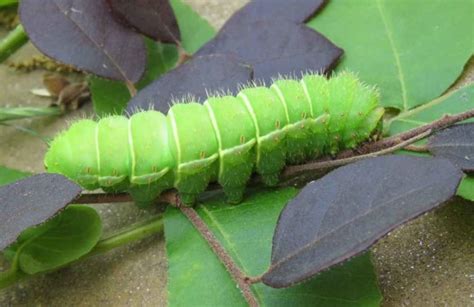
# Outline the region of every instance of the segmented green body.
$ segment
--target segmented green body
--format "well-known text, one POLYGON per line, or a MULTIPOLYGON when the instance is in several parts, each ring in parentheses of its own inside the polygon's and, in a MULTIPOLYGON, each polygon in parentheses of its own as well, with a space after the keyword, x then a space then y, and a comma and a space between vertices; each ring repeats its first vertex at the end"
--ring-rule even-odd
POLYGON ((237 96, 221 96, 209 97, 203 105, 193 102, 173 105, 166 116, 158 111, 142 111, 128 118, 121 116, 104 117, 98 121, 82 120, 75 123, 67 130, 54 139, 45 158, 45 165, 48 171, 62 174, 77 182, 86 189, 102 188, 107 191, 128 191, 138 204, 145 205, 150 203, 164 190, 175 187, 179 191, 182 201, 188 204, 193 203, 199 193, 203 192, 211 181, 217 181, 223 188, 230 202, 240 202, 246 185, 253 171, 261 175, 265 184, 276 185, 280 173, 286 163, 296 164, 327 154, 334 154, 345 148, 353 148, 373 134, 383 116, 383 108, 379 107, 377 90, 361 83, 353 74, 345 72, 329 80, 316 74, 305 75, 301 80, 285 79, 277 80, 269 87, 248 87, 241 90, 237 96))

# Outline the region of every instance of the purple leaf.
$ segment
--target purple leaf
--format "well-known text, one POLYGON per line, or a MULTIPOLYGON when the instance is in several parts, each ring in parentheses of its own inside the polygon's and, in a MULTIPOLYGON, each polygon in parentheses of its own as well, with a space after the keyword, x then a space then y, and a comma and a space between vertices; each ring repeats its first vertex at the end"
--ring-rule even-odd
POLYGON ((44 222, 53 216, 60 210, 77 198, 81 192, 81 188, 61 175, 55 174, 39 174, 16 182, 11 184, 0 187, 0 251, 12 243, 13 243, 21 232, 26 229, 44 222))
POLYGON ((435 156, 447 159, 462 169, 466 172, 474 172, 474 123, 469 123, 467 124, 462 124, 453 126, 436 133, 429 139, 428 146, 429 151, 433 153, 435 156))
POLYGON ((241 9, 234 14, 232 16, 225 24, 222 29, 226 30, 235 27, 241 27, 246 24, 256 21, 265 20, 284 20, 296 23, 302 23, 314 16, 324 5, 326 1, 324 0, 254 0, 251 1, 241 9))
POLYGON ((168 0, 107 0, 113 11, 119 20, 121 22, 136 29, 140 32, 158 41, 169 43, 177 43, 180 39, 180 33, 174 13, 168 0))
POLYGON ((109 9, 104 0, 21 0, 20 5, 20 15, 21 21, 30 39, 37 48, 47 55, 57 60, 103 77, 130 82, 137 82, 144 72, 146 63, 146 51, 143 39, 138 33, 118 23, 112 18, 109 9))
POLYGON ((400 225, 438 206, 455 195, 457 187, 463 175, 459 169, 446 159, 394 155, 369 159, 342 167, 330 173, 321 179, 310 183, 282 210, 274 235, 270 269, 263 276, 263 283, 277 288, 290 286, 311 277, 319 272, 358 254, 367 249, 385 234, 400 225))
POLYGON ((239 57, 254 68, 254 79, 270 83, 273 78, 282 75, 299 75, 303 72, 310 71, 325 73, 329 71, 335 66, 343 51, 317 32, 303 25, 281 20, 267 20, 248 23, 222 31, 213 39, 201 48, 196 54, 200 55, 219 54, 227 54, 239 57))
POLYGON ((141 91, 130 101, 127 107, 128 113, 132 114, 138 110, 146 110, 151 108, 166 113, 174 101, 191 96, 197 101, 204 102, 209 93, 220 91, 227 91, 234 94, 237 92, 239 85, 246 84, 251 80, 252 72, 251 67, 230 56, 224 55, 207 55, 209 56, 194 57, 189 61, 168 73, 152 83, 141 91))

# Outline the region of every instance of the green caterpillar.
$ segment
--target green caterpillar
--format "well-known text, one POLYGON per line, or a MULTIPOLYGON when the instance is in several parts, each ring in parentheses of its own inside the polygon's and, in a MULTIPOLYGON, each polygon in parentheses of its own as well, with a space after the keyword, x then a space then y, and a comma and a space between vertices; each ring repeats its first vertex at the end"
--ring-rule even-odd
POLYGON ((229 202, 237 203, 242 200, 245 187, 252 173, 257 171, 265 184, 271 186, 278 182, 279 175, 286 163, 297 164, 322 155, 333 154, 345 148, 353 148, 379 130, 384 109, 379 107, 377 90, 363 84, 352 73, 344 72, 330 79, 316 74, 305 74, 301 80, 281 79, 274 81, 270 87, 253 86, 242 89, 237 96, 211 96, 202 104, 191 102, 172 105, 167 115, 152 110, 139 112, 128 118, 124 116, 112 116, 103 118, 96 122, 92 120, 80 120, 54 139, 45 158, 45 166, 48 171, 65 175, 89 190, 100 188, 108 192, 128 191, 139 205, 149 205, 162 191, 175 187, 185 204, 193 204, 199 194, 205 190, 210 181, 216 181, 222 186, 229 202))

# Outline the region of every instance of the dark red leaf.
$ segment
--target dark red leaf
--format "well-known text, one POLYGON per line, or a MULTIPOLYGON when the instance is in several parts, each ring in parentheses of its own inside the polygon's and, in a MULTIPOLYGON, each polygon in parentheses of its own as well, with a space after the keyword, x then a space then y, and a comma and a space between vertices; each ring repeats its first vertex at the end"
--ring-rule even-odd
POLYGON ((343 51, 317 32, 303 25, 281 20, 266 20, 253 22, 222 31, 213 39, 201 48, 196 54, 200 55, 219 54, 229 54, 240 58, 254 68, 254 79, 270 83, 272 79, 281 75, 299 75, 303 72, 312 71, 324 73, 329 71, 335 66, 343 51))
POLYGON ((60 210, 77 198, 81 192, 81 188, 61 175, 55 174, 40 174, 0 187, 0 251, 12 243, 13 243, 21 232, 29 227, 37 225, 47 220, 56 214, 60 210))
POLYGON ((240 85, 248 83, 251 79, 252 75, 252 71, 251 67, 239 61, 231 56, 223 55, 208 55, 195 57, 152 83, 141 91, 130 101, 127 107, 128 113, 132 114, 138 110, 147 110, 151 108, 166 113, 174 101, 179 101, 187 97, 191 96, 197 101, 204 102, 210 92, 223 91, 232 93, 236 93, 240 85))
POLYGON ((107 0, 113 11, 120 21, 126 25, 133 27, 142 33, 158 41, 169 43, 177 43, 180 39, 180 34, 177 21, 171 6, 168 0, 107 0))
POLYGON ((381 237, 396 227, 436 207, 451 198, 455 193, 463 174, 456 166, 446 159, 394 155, 364 160, 335 170, 319 180, 310 183, 282 211, 274 234, 271 267, 263 276, 263 283, 273 287, 287 287, 308 278, 329 267, 356 255, 367 249, 381 237))
POLYGON ((474 123, 469 123, 467 124, 462 124, 453 126, 436 133, 429 139, 428 148, 435 156, 448 159, 466 172, 474 172, 474 123))
POLYGON ((326 1, 324 0, 253 0, 238 11, 226 22, 222 29, 226 30, 235 27, 239 27, 252 22, 268 19, 273 20, 286 20, 295 23, 302 23, 314 16, 324 5, 326 1))
POLYGON ((21 0, 20 5, 20 15, 21 21, 30 39, 37 48, 47 55, 59 61, 76 66, 80 69, 91 72, 103 77, 131 82, 137 82, 144 72, 146 63, 146 51, 143 39, 139 34, 115 21, 110 14, 110 10, 104 0, 84 0, 80 1, 70 0, 21 0))

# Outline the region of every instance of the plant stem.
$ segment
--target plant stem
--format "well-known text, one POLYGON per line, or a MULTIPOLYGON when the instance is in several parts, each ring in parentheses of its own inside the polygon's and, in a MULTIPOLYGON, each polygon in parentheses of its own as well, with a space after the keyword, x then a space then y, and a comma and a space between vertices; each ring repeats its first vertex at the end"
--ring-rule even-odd
POLYGON ((13 108, 0 108, 0 122, 8 121, 11 120, 15 120, 33 117, 43 116, 47 116, 60 115, 62 111, 57 107, 17 107, 13 108))
POLYGON ((286 168, 282 175, 283 178, 287 178, 292 177, 300 173, 317 170, 324 169, 330 169, 335 167, 344 165, 368 158, 375 157, 388 154, 398 150, 404 148, 417 141, 422 139, 431 134, 431 130, 424 131, 424 132, 409 139, 405 140, 400 143, 388 148, 383 149, 379 151, 369 153, 345 158, 323 161, 318 161, 302 165, 291 166, 286 168))
POLYGON ((13 284, 21 279, 27 275, 23 273, 16 268, 17 267, 12 266, 9 270, 2 272, 0 272, 0 289, 6 288, 7 287, 13 284))
POLYGON ((20 24, 7 35, 0 43, 0 63, 1 63, 17 50, 25 44, 28 40, 27 34, 26 34, 22 25, 20 24))
POLYGON ((83 257, 83 259, 88 258, 94 255, 104 253, 109 251, 117 247, 128 244, 128 243, 141 240, 153 234, 159 233, 163 233, 163 220, 162 216, 160 216, 133 226, 114 235, 108 238, 103 239, 97 243, 93 250, 83 257))
POLYGON ((100 240, 91 251, 77 260, 54 269, 50 271, 37 273, 38 274, 29 275, 24 273, 18 269, 18 265, 14 262, 10 269, 4 272, 0 272, 0 289, 5 288, 23 279, 29 278, 37 275, 49 273, 78 262, 99 254, 105 253, 113 249, 145 238, 151 235, 163 232, 163 221, 162 216, 159 216, 132 226, 108 238, 100 240))
POLYGON ((379 151, 396 145, 402 142, 417 136, 427 131, 435 132, 450 126, 454 124, 474 117, 474 109, 457 114, 453 115, 446 115, 439 119, 430 123, 412 129, 407 131, 381 140, 376 142, 366 144, 357 149, 356 151, 350 150, 343 152, 337 158, 343 158, 357 154, 364 154, 379 151))
POLYGON ((410 151, 414 152, 425 153, 429 152, 429 150, 427 146, 425 145, 418 145, 410 144, 412 145, 405 146, 404 149, 410 151))

